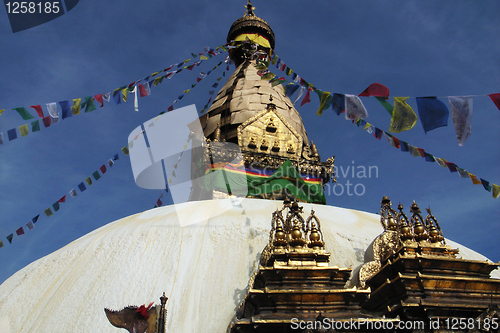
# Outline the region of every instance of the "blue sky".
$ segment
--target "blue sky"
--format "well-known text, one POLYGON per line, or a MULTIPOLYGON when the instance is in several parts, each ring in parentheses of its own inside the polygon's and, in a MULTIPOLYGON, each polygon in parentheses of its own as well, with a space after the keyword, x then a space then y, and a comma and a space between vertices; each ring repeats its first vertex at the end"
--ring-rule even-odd
MULTIPOLYGON (((0 109, 7 109, 0 117, 0 128, 6 142, 0 148, 0 236, 5 245, 0 251, 0 282, 29 263, 112 221, 152 208, 160 194, 159 190, 146 190, 135 186, 129 159, 120 154, 120 160, 86 191, 62 204, 60 211, 48 219, 42 212, 90 175, 124 146, 131 131, 171 105, 174 100, 194 83, 199 72, 211 70, 225 55, 216 56, 190 72, 186 70, 152 88, 152 95, 139 100, 139 112, 134 112, 132 100, 118 105, 107 103, 92 113, 75 116, 36 133, 8 142, 5 132, 26 123, 11 108, 41 104, 46 114, 45 104, 108 92, 189 58, 207 46, 214 48, 224 43, 231 24, 244 13, 246 1, 108 1, 82 0, 72 11, 48 23, 13 35, 3 6, 0 10, 0 75, 0 109), (5 237, 38 215, 42 214, 34 229, 8 243, 5 237)), ((276 35, 276 52, 291 69, 321 90, 357 95, 373 82, 382 83, 390 89, 391 97, 410 96, 409 104, 417 111, 415 97, 438 96, 447 104, 447 96, 479 95, 473 101, 472 135, 463 147, 459 147, 451 118, 446 126, 425 134, 419 121, 412 130, 395 135, 400 139, 456 164, 482 178, 499 185, 500 112, 486 95, 500 92, 500 45, 496 42, 500 34, 499 3, 495 1, 314 1, 254 1, 255 13, 270 24, 276 35)), ((309 138, 317 145, 323 160, 336 155, 338 185, 354 184, 362 195, 340 194, 340 187, 327 196, 327 204, 378 213, 382 196, 388 195, 395 206, 401 201, 407 214, 413 199, 422 208, 431 207, 447 237, 498 261, 499 201, 482 187, 443 168, 390 146, 384 139, 380 141, 329 110, 317 117, 318 97, 311 95, 312 102, 298 109, 304 121, 309 138), (339 174, 352 166, 379 170, 369 178, 339 174)), ((221 66, 201 82, 175 106, 180 107, 193 104, 200 110, 208 100, 210 87, 225 69, 221 66)), ((374 98, 362 98, 370 116, 366 120, 384 130, 389 128, 390 116, 374 98)))

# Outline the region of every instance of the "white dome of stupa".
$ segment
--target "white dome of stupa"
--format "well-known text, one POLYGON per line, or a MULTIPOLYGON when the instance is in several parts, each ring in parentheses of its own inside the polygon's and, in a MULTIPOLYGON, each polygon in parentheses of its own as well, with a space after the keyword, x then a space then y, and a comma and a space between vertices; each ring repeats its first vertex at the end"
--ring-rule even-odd
MULTIPOLYGON (((244 297, 250 277, 258 268, 260 253, 268 242, 272 211, 282 207, 282 201, 244 199, 234 207, 228 199, 185 203, 153 209, 110 223, 86 235, 53 253, 32 263, 16 273, 0 286, 0 333, 27 332, 61 333, 72 332, 122 332, 108 323, 103 308, 118 310, 128 305, 159 304, 158 298, 165 292, 168 299, 167 332, 225 332, 244 297), (204 221, 180 227, 179 221, 195 221, 205 215, 204 221)), ((329 206, 301 203, 306 217, 312 208, 320 220, 327 251, 331 252, 330 266, 355 267, 363 263, 364 252, 374 238, 382 232, 379 215, 329 206)), ((486 257, 448 240, 449 245, 460 249, 460 257, 485 261, 486 257)), ((491 275, 499 277, 498 270, 491 275)))

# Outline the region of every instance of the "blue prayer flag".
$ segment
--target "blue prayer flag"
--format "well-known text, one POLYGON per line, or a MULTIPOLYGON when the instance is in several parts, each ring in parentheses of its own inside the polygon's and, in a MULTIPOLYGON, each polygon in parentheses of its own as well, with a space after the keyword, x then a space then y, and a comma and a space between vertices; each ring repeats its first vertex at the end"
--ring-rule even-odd
POLYGON ((345 109, 345 96, 342 94, 334 93, 332 96, 332 110, 338 115, 340 115, 345 109))
POLYGON ((290 97, 297 91, 300 86, 300 85, 293 83, 288 83, 284 88, 285 95, 286 97, 290 97))
POLYGON ((17 138, 17 133, 15 128, 7 131, 8 135, 9 141, 11 141, 17 138))
POLYGON ((78 186, 78 187, 80 190, 82 192, 86 190, 86 187, 82 181, 78 186))
POLYGON ((448 119, 449 115, 449 111, 445 104, 439 100, 435 97, 418 97, 416 98, 419 116, 425 132, 426 133, 431 130, 435 129, 439 127, 447 126, 448 119))
POLYGON ((62 109, 62 119, 64 119, 72 116, 72 114, 70 108, 69 101, 67 100, 65 101, 60 101, 59 103, 62 109))

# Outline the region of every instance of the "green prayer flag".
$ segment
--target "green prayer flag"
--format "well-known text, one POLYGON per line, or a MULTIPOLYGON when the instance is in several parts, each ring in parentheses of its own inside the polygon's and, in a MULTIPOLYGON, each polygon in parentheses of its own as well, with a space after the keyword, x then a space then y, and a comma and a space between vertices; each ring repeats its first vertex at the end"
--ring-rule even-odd
POLYGON ((175 177, 176 177, 175 170, 172 171, 172 176, 175 177))
POLYGON ((262 81, 263 80, 267 80, 268 81, 275 77, 276 75, 274 73, 270 72, 271 73, 267 73, 261 76, 262 81))
POLYGON ((0 248, 4 247, 3 241, 0 240, 0 248))
POLYGON ((24 137, 29 134, 29 132, 27 124, 23 124, 25 125, 19 126, 19 130, 22 137, 24 137))
POLYGON ((40 131, 40 125, 39 120, 34 120, 36 121, 31 122, 32 132, 40 131))
POLYGON ((55 212, 56 210, 56 212, 60 209, 60 205, 59 202, 55 202, 52 206, 53 206, 55 212))
POLYGON ((81 106, 81 98, 77 98, 79 99, 73 99, 74 104, 73 105, 71 108, 71 112, 73 116, 74 115, 80 114, 81 106))
POLYGON ((101 177, 101 176, 98 171, 94 171, 92 174, 92 175, 95 179, 96 180, 100 179, 101 177))
POLYGON ((380 103, 388 112, 392 117, 393 109, 394 111, 394 106, 389 103, 385 97, 375 97, 380 103))
POLYGON ((12 244, 13 235, 14 234, 11 234, 6 237, 10 244, 11 242, 12 244))
POLYGON ((21 117, 25 120, 33 119, 34 117, 23 107, 19 107, 21 108, 14 108, 13 110, 17 111, 21 117))
POLYGON ((92 96, 87 96, 89 97, 85 97, 85 112, 91 112, 95 110, 96 110, 96 105, 95 107, 94 101, 92 96))

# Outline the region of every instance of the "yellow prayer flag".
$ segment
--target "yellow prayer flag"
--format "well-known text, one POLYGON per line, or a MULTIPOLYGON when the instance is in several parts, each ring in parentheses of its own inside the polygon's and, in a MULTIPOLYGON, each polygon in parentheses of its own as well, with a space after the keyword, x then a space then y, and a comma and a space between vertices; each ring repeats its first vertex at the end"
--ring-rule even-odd
POLYGON ((126 102, 127 102, 127 98, 128 90, 129 89, 125 88, 121 90, 123 95, 123 101, 126 102))
POLYGON ((153 76, 154 76, 160 73, 161 72, 155 72, 150 75, 153 76))
POLYGON ((189 93, 191 89, 187 89, 189 90, 182 91, 185 93, 189 93))
POLYGON ((363 130, 365 131, 366 130, 371 126, 371 124, 367 122, 364 126, 363 130))
POLYGON ((472 181, 473 184, 476 185, 482 185, 482 182, 476 178, 476 176, 470 173, 469 172, 469 176, 472 181))
POLYGON ((129 154, 129 150, 127 146, 124 147, 120 150, 122 151, 124 155, 128 155, 129 154))
POLYGON ((153 83, 156 87, 160 82, 161 77, 157 77, 159 78, 156 78, 153 82, 153 83))
POLYGON ((200 55, 200 60, 208 60, 209 58, 203 55, 201 57, 200 55))
POLYGON ((410 97, 394 97, 394 109, 392 115, 389 132, 395 133, 399 133, 402 131, 409 130, 414 127, 417 121, 417 116, 413 109, 405 101, 410 97))
POLYGON ((29 125, 25 124, 21 126, 19 126, 19 130, 22 137, 24 137, 29 134, 28 126, 29 125))
POLYGON ((0 115, 6 110, 4 109, 0 109, 0 115))
MULTIPOLYGON (((320 105, 316 113, 317 115, 321 116, 326 104, 328 99, 331 95, 331 93, 326 91, 323 91, 321 95, 320 104, 320 105)), ((330 103, 331 105, 331 102, 330 103)))
POLYGON ((171 176, 168 180, 168 183, 172 185, 171 176))
POLYGON ((77 98, 79 99, 73 99, 74 104, 73 105, 71 108, 72 115, 75 115, 80 114, 81 104, 81 98, 77 98))
POLYGON ((500 193, 500 186, 495 184, 492 184, 492 194, 494 199, 495 197, 495 199, 499 197, 500 193))

